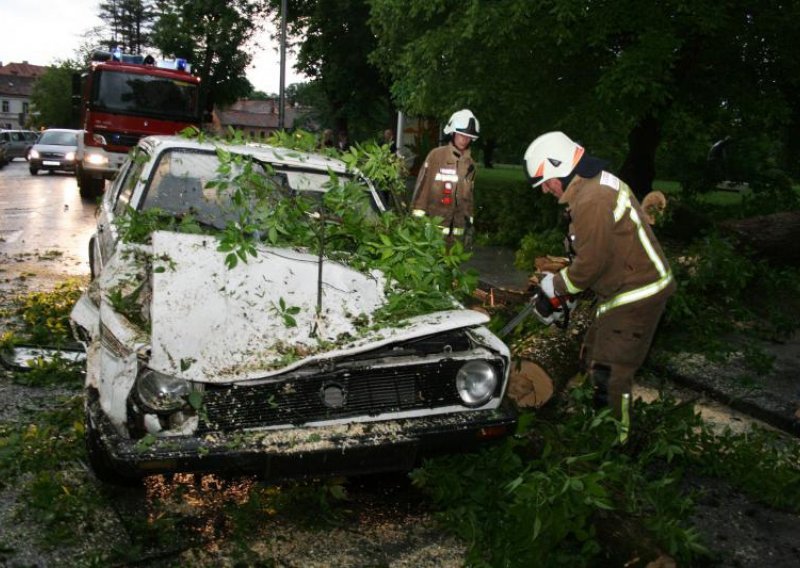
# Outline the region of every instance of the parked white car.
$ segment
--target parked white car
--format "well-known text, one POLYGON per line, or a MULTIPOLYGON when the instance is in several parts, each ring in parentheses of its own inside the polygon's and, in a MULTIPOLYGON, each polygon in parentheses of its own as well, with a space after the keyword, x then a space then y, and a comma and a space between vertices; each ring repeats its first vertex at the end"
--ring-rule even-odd
MULTIPOLYGON (((504 398, 510 367, 509 348, 486 328, 487 315, 454 305, 453 309, 412 317, 393 327, 368 326, 372 314, 386 302, 386 279, 380 271, 362 272, 311 251, 256 245, 257 255, 231 269, 215 235, 155 230, 144 245, 120 239, 120 217, 131 211, 160 210, 183 220, 190 215, 199 226, 223 227, 233 216, 225 190, 207 184, 218 176, 217 144, 160 136, 143 139, 104 196, 90 250, 93 282, 72 311, 72 320, 87 349, 86 404, 86 435, 91 465, 99 478, 111 482, 162 472, 254 472, 269 479, 330 474, 356 474, 412 468, 423 455, 472 449, 513 432, 517 410, 504 398)), ((260 145, 225 145, 223 151, 249 156, 290 195, 326 192, 330 176, 354 177, 339 160, 260 145)), ((388 208, 370 182, 360 179, 375 216, 388 208)))

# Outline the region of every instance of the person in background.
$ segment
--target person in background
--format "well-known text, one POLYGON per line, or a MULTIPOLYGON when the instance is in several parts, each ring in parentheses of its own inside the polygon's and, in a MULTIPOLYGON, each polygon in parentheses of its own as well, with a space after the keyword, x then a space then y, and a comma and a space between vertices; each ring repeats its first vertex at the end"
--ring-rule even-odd
POLYGON ((329 129, 325 129, 322 133, 320 141, 320 148, 324 149, 327 148, 331 148, 335 147, 334 135, 333 130, 329 129))
POLYGON ((608 171, 607 162, 592 156, 562 132, 549 132, 535 139, 524 154, 525 172, 531 184, 554 196, 566 206, 570 223, 566 242, 572 262, 556 273, 546 273, 540 283, 543 292, 551 299, 574 295, 588 289, 594 291, 598 301, 594 319, 584 338, 581 352, 582 362, 594 389, 594 405, 599 408, 609 406, 621 424, 620 441, 626 442, 631 422, 631 393, 633 377, 645 359, 668 298, 676 289, 670 266, 648 222, 648 218, 627 184, 608 171))
POLYGON ((336 146, 339 151, 344 152, 348 150, 350 145, 347 131, 341 130, 343 131, 339 131, 336 146))
POLYGON ((432 150, 428 155, 418 175, 411 203, 412 214, 416 216, 440 217, 441 223, 440 227, 450 247, 456 239, 462 239, 466 249, 471 248, 474 217, 473 189, 476 172, 476 167, 470 153, 470 144, 478 138, 480 130, 479 121, 469 109, 462 109, 452 114, 443 131, 448 143, 432 150))
POLYGON ((391 129, 386 129, 383 134, 383 144, 389 146, 389 149, 392 154, 397 154, 397 147, 395 135, 394 131, 391 129))

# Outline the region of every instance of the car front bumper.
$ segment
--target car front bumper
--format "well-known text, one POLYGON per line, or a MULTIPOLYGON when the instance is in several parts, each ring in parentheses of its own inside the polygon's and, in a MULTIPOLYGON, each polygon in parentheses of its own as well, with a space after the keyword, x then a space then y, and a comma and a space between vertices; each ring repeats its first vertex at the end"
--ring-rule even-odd
POLYGON ((330 427, 289 427, 284 429, 240 431, 233 433, 210 432, 199 436, 174 436, 133 440, 121 437, 101 409, 97 398, 89 396, 87 410, 112 469, 124 477, 137 477, 161 473, 192 472, 236 474, 255 474, 270 481, 326 475, 352 475, 412 469, 422 458, 448 453, 474 450, 487 443, 514 433, 518 414, 512 403, 506 400, 497 409, 378 422, 356 422, 330 427))
POLYGON ((76 164, 75 160, 66 160, 50 158, 46 158, 42 159, 29 159, 29 167, 44 170, 52 170, 75 171, 76 164))

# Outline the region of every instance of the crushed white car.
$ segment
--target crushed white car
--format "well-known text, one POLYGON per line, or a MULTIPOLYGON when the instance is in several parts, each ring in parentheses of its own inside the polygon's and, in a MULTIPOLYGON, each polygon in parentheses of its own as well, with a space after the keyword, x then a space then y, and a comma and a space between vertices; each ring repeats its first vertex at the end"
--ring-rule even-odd
MULTIPOLYGON (((145 137, 105 195, 89 250, 93 281, 72 312, 73 323, 87 350, 86 399, 86 439, 91 465, 100 480, 116 482, 164 472, 256 473, 268 479, 412 469, 422 456, 472 449, 513 432, 517 410, 504 398, 511 363, 508 347, 485 327, 489 317, 461 307, 411 317, 394 326, 369 326, 370 316, 386 302, 387 278, 378 271, 360 271, 307 250, 256 244, 257 253, 231 270, 214 234, 154 230, 145 244, 122 240, 119 220, 126 212, 156 209, 181 219, 190 214, 197 224, 222 229, 232 216, 222 190, 209 183, 217 174, 219 145, 175 137, 145 137)), ((279 176, 290 193, 324 193, 331 175, 355 178, 339 160, 260 145, 226 145, 224 151, 245 156, 264 167, 264 175, 279 176)), ((367 179, 359 178, 375 216, 389 208, 381 194, 367 179)))

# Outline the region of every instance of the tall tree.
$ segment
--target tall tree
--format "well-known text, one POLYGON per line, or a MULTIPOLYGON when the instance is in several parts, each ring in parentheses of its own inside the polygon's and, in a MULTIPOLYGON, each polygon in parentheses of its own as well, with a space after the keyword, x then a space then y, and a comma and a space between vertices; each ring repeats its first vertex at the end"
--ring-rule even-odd
POLYGON ((106 42, 109 49, 116 47, 127 53, 140 53, 150 46, 150 32, 156 17, 155 0, 108 0, 99 4, 100 11, 99 16, 110 28, 111 36, 106 42))
POLYGON ((153 44, 161 50, 164 55, 185 58, 193 65, 193 69, 201 78, 201 97, 205 109, 209 111, 216 105, 229 104, 250 93, 253 87, 244 75, 251 60, 250 54, 244 51, 244 47, 259 29, 264 16, 263 0, 156 0, 160 14, 153 28, 153 44))
POLYGON ((798 32, 798 3, 754 3, 741 0, 721 3, 712 0, 606 1, 545 0, 534 3, 524 0, 369 0, 372 10, 371 24, 379 42, 372 59, 391 76, 393 96, 410 112, 442 115, 460 105, 470 106, 482 120, 483 133, 496 132, 505 148, 515 148, 519 157, 526 143, 543 131, 561 128, 588 146, 589 151, 611 158, 639 196, 650 190, 660 149, 667 148, 678 175, 703 165, 710 144, 724 133, 761 142, 750 146, 762 157, 780 152, 779 137, 792 107, 787 70, 797 70, 798 53, 777 40, 785 34, 792 38, 798 32), (763 133, 777 135, 770 140, 763 133))
POLYGON ((80 69, 80 65, 77 61, 65 60, 47 68, 34 84, 31 92, 32 112, 34 119, 34 126, 40 126, 70 128, 76 128, 79 122, 77 114, 74 110, 72 102, 72 75, 80 69))
MULTIPOLYGON (((323 94, 325 105, 316 104, 323 124, 341 131, 348 131, 352 139, 371 137, 390 125, 391 107, 387 82, 375 66, 368 61, 369 54, 376 47, 375 38, 368 24, 370 12, 366 0, 292 0, 288 5, 287 23, 290 37, 301 40, 295 68, 310 77, 316 94, 323 94)), ((280 0, 269 0, 269 9, 277 23, 280 19, 280 0)))

